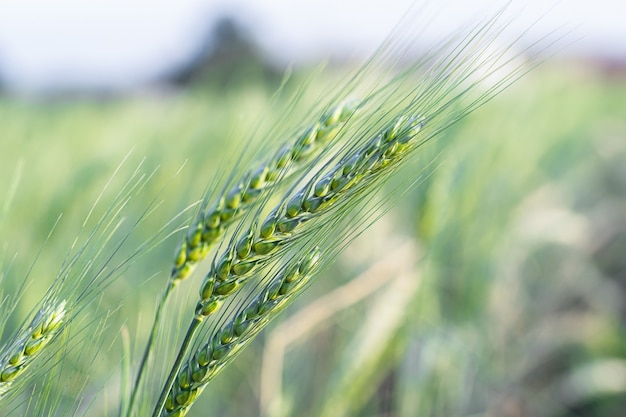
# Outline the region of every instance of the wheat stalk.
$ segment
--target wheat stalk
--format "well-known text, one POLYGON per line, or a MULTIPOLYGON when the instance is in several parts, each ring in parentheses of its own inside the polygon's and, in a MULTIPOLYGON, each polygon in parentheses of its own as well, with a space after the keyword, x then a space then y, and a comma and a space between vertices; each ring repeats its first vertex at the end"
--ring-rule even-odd
POLYGON ((40 309, 26 330, 9 347, 2 350, 6 352, 0 360, 0 399, 7 395, 16 379, 29 368, 28 367, 57 334, 61 327, 66 313, 66 301, 61 301, 55 308, 45 307, 40 309))

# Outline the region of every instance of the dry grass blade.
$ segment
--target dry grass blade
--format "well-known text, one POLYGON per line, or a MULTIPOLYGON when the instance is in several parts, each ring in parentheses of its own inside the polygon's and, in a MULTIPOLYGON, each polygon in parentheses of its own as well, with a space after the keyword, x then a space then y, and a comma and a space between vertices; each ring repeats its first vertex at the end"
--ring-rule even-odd
POLYGON ((381 293, 396 280, 412 271, 416 262, 417 248, 414 241, 408 240, 403 244, 393 247, 384 258, 376 262, 358 276, 342 286, 319 298, 278 325, 267 336, 263 353, 260 383, 260 403, 261 415, 273 416, 286 414, 280 412, 284 406, 281 402, 282 381, 285 355, 289 347, 298 344, 303 344, 305 340, 311 340, 318 334, 319 330, 333 323, 332 317, 343 310, 351 307, 374 294, 381 293))

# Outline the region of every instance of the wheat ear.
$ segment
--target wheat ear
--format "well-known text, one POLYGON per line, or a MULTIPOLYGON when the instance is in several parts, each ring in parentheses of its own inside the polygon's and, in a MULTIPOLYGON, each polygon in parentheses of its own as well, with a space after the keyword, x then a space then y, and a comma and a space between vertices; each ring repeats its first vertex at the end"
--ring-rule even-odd
POLYGON ((233 359, 242 348, 278 314, 288 305, 293 296, 299 293, 310 280, 316 270, 320 260, 320 250, 316 248, 298 262, 284 268, 265 286, 263 291, 250 302, 240 307, 238 313, 228 323, 221 327, 220 331, 214 333, 205 344, 199 347, 189 361, 181 369, 178 373, 174 384, 168 394, 160 417, 180 417, 185 416, 197 397, 211 380, 233 359))
POLYGON ((313 218, 326 214, 332 206, 349 193, 363 188, 384 168, 393 166, 401 160, 411 148, 412 142, 422 126, 421 119, 400 116, 391 125, 363 146, 349 153, 326 174, 317 176, 296 193, 294 197, 274 209, 263 222, 259 230, 254 224, 234 247, 227 250, 213 266, 205 278, 200 291, 200 299, 196 308, 196 316, 200 321, 218 311, 224 300, 236 292, 257 269, 272 259, 273 253, 288 243, 305 235, 299 227, 313 218))
POLYGON ((0 360, 0 400, 9 392, 12 385, 15 381, 28 367, 38 355, 51 341, 61 328, 66 311, 66 302, 63 301, 54 308, 47 307, 40 310, 22 335, 5 350, 7 352, 0 360))

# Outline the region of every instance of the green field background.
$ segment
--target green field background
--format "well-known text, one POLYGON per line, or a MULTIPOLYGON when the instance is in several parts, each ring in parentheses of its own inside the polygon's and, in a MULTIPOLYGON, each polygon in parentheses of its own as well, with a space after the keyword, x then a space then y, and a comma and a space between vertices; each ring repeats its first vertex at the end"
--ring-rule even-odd
MULTIPOLYGON (((408 175, 420 180, 407 192, 395 191, 394 207, 346 249, 305 294, 251 344, 207 389, 188 416, 357 416, 361 417, 494 416, 514 417, 621 416, 626 408, 626 81, 624 74, 608 74, 584 63, 548 61, 420 150, 420 157, 388 186, 402 186, 408 175), (363 294, 336 304, 331 294, 359 279, 377 262, 385 264, 376 281, 362 281, 363 294), (274 350, 289 327, 302 329, 302 335, 274 350), (262 377, 279 365, 278 379, 264 385, 262 377), (331 314, 321 316, 315 304, 331 314)), ((279 96, 275 86, 252 81, 227 91, 207 85, 186 90, 149 92, 118 98, 68 97, 37 100, 0 95, 0 249, 1 293, 7 303, 28 282, 11 315, 6 317, 2 340, 6 340, 30 315, 61 268, 77 236, 80 243, 136 170, 152 176, 121 210, 120 235, 130 234, 123 243, 116 236, 101 248, 108 253, 121 244, 111 263, 121 262, 143 243, 151 241, 127 266, 112 275, 109 284, 81 314, 85 317, 68 337, 54 341, 57 346, 76 346, 64 352, 63 371, 54 371, 54 355, 47 358, 11 409, 0 409, 0 416, 22 415, 29 398, 56 398, 56 409, 76 409, 76 415, 118 416, 124 356, 123 333, 131 335, 131 365, 136 368, 160 292, 166 283, 182 225, 192 219, 195 203, 226 174, 239 151, 259 127, 284 123, 288 98, 307 74, 297 73, 279 96), (83 223, 104 188, 103 194, 84 228, 83 223)), ((154 392, 141 399, 148 410, 179 340, 181 323, 188 321, 205 264, 179 291, 170 308, 154 368, 154 392)), ((304 95, 292 117, 294 128, 313 103, 314 95, 304 95)), ((310 90, 319 92, 326 87, 326 74, 311 81, 310 90)), ((86 259, 100 248, 88 247, 86 259)))

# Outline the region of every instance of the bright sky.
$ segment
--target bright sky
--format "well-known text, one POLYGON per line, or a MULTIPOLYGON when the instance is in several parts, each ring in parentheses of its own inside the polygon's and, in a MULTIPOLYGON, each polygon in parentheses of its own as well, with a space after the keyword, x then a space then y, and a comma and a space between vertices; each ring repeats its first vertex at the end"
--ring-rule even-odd
MULTIPOLYGON (((0 0, 0 67, 6 78, 19 85, 31 88, 53 84, 60 81, 77 85, 132 85, 157 74, 173 63, 184 61, 194 47, 194 42, 210 22, 227 11, 245 23, 268 51, 282 59, 295 61, 316 59, 333 51, 344 51, 350 53, 371 51, 380 43, 414 2, 414 0, 230 0, 0 0)), ((546 10, 548 15, 537 25, 535 32, 539 36, 562 26, 571 31, 570 39, 580 38, 570 50, 626 59, 626 0, 559 0, 549 11, 546 0, 514 1, 515 8, 521 10, 514 24, 525 28, 546 10)), ((505 1, 487 0, 446 0, 434 2, 445 18, 437 28, 443 31, 452 29, 469 16, 486 16, 505 1)))

